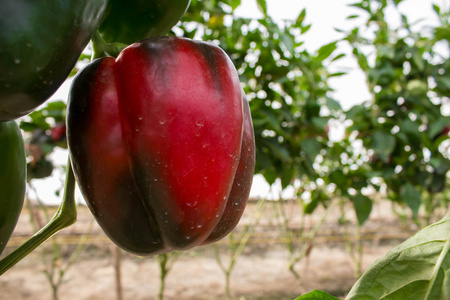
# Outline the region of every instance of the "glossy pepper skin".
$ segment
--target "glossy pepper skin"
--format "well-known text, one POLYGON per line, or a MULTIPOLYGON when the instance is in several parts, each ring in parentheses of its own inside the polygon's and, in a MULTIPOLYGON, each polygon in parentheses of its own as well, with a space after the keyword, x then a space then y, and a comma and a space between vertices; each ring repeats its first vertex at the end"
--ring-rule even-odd
POLYGON ((45 101, 55 92, 68 76, 90 39, 102 20, 106 11, 108 0, 43 0, 39 1, 25 0, 3 0, 1 4, 0 17, 0 121, 6 121, 16 119, 29 113, 45 101))
POLYGON ((23 136, 14 120, 7 122, 0 122, 0 255, 7 243, 17 223, 24 201, 26 185, 26 163, 23 136))
POLYGON ((255 155, 253 132, 248 104, 244 99, 236 70, 227 55, 219 48, 211 44, 173 37, 158 37, 143 40, 126 48, 117 58, 107 57, 96 60, 80 72, 74 80, 69 96, 67 118, 67 138, 75 176, 86 201, 97 221, 112 241, 125 250, 140 255, 148 255, 189 248, 214 241, 229 233, 239 221, 249 194, 253 176, 255 155))
POLYGON ((109 43, 118 42, 129 44, 151 36, 159 36, 164 35, 169 32, 172 27, 179 21, 189 6, 190 0, 110 0, 110 4, 107 15, 99 28, 99 32, 104 40, 109 43))

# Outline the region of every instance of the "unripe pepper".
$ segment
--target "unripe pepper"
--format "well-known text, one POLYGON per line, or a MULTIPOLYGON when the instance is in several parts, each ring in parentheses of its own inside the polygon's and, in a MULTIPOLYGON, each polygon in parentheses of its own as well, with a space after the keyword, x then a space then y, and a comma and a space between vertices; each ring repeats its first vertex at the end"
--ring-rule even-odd
POLYGON ((2 0, 0 12, 0 121, 6 121, 16 119, 31 112, 50 97, 60 86, 69 75, 87 44, 104 17, 108 0, 47 0, 43 1, 21 0, 2 0))
POLYGON ((178 22, 185 12, 189 5, 190 0, 110 0, 110 3, 107 15, 99 27, 99 31, 103 39, 108 43, 117 42, 125 43, 129 44, 151 36, 157 36, 164 35, 169 32, 174 25, 178 22))
POLYGON ((0 122, 0 255, 5 247, 16 225, 21 212, 25 196, 26 182, 26 164, 24 142, 20 130, 14 120, 7 122, 0 122))
POLYGON ((228 56, 220 48, 210 44, 177 37, 155 37, 128 46, 117 58, 107 57, 96 60, 80 72, 74 80, 69 96, 67 116, 67 137, 74 173, 88 206, 107 235, 120 247, 135 254, 147 255, 185 249, 215 241, 229 233, 239 221, 248 198, 253 177, 255 153, 253 132, 248 104, 244 97, 236 70, 228 56))

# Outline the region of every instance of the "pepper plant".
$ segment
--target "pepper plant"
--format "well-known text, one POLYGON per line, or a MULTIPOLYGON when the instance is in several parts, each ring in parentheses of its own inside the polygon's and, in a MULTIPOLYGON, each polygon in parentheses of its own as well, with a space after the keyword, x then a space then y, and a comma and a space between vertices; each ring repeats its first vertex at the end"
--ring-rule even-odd
MULTIPOLYGON (((385 12, 389 1, 362 1, 354 4, 361 12, 360 17, 368 17, 367 30, 356 28, 347 33, 345 40, 352 46, 354 55, 362 71, 366 74, 368 88, 372 96, 371 101, 353 107, 345 114, 352 124, 348 129, 349 134, 354 134, 355 140, 361 141, 365 152, 369 157, 369 161, 360 167, 370 169, 366 173, 369 179, 377 177, 382 179, 382 184, 387 190, 388 197, 394 202, 406 205, 411 209, 413 217, 417 219, 419 209, 423 208, 428 223, 439 204, 439 196, 448 184, 449 158, 450 153, 448 128, 450 123, 450 117, 445 111, 449 105, 450 79, 448 72, 449 66, 449 36, 444 33, 448 30, 448 12, 440 12, 440 8, 435 5, 434 10, 441 25, 427 30, 417 30, 398 9, 396 13, 401 22, 399 28, 393 28, 386 20, 385 12), (374 51, 368 53, 367 46, 374 51)), ((398 7, 404 1, 395 1, 391 6, 398 7)), ((380 184, 370 183, 378 189, 380 184)))

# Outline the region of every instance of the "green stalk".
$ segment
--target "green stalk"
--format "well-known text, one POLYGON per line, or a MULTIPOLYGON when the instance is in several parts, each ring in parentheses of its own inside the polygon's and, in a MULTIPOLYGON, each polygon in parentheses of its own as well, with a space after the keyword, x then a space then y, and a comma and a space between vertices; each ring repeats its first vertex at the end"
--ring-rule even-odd
POLYGON ((8 270, 34 250, 57 232, 71 225, 76 222, 77 216, 75 197, 75 187, 76 183, 71 165, 69 160, 67 167, 65 186, 63 201, 52 219, 49 223, 24 243, 0 261, 0 276, 8 270))
POLYGON ((91 60, 107 56, 117 57, 124 48, 128 46, 127 44, 119 43, 107 43, 103 40, 98 31, 97 30, 92 39, 93 55, 91 60))

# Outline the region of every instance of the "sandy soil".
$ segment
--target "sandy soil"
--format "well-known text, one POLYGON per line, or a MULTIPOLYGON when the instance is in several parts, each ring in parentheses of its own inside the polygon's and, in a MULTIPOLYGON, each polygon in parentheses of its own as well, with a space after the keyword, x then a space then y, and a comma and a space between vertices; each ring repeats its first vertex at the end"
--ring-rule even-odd
MULTIPOLYGON (((277 217, 275 206, 267 204, 264 213, 245 249, 233 269, 230 283, 233 299, 293 299, 302 293, 316 289, 324 290, 343 299, 356 280, 355 266, 345 246, 345 233, 342 226, 337 226, 338 211, 334 210, 328 215, 310 249, 309 255, 294 266, 301 278, 296 278, 288 269, 289 252, 277 226, 277 217)), ((82 252, 77 260, 66 272, 58 294, 60 300, 72 300, 117 299, 115 277, 114 258, 115 248, 102 233, 95 223, 93 229, 82 252)), ((216 260, 212 246, 205 246, 184 252, 174 264, 166 278, 165 299, 200 299, 225 299, 225 277, 216 260)), ((42 300, 52 299, 51 288, 43 271, 51 258, 51 243, 47 242, 0 278, 0 300, 42 300)), ((362 233, 364 250, 362 269, 366 269, 371 263, 418 229, 401 223, 392 214, 388 204, 382 203, 374 208, 372 217, 364 227, 362 233)), ((121 252, 121 272, 123 299, 156 299, 160 285, 158 260, 154 257, 142 258, 121 252)), ((63 254, 56 262, 57 267, 65 267, 71 254, 92 220, 90 213, 85 207, 79 207, 78 223, 54 236, 63 254)), ((317 223, 321 215, 321 211, 308 218, 308 222, 302 223, 299 212, 294 205, 286 210, 291 214, 291 229, 297 233, 301 225, 310 228, 317 223)), ((30 225, 28 213, 24 212, 7 252, 13 249, 15 243, 20 244, 24 237, 34 231, 30 225)), ((242 232, 244 225, 249 223, 256 205, 250 204, 236 233, 242 232)), ((227 261, 229 244, 227 239, 217 245, 223 259, 227 261)), ((349 212, 350 224, 348 228, 350 235, 354 233, 354 223, 349 212)), ((306 243, 299 243, 301 248, 306 243)))

